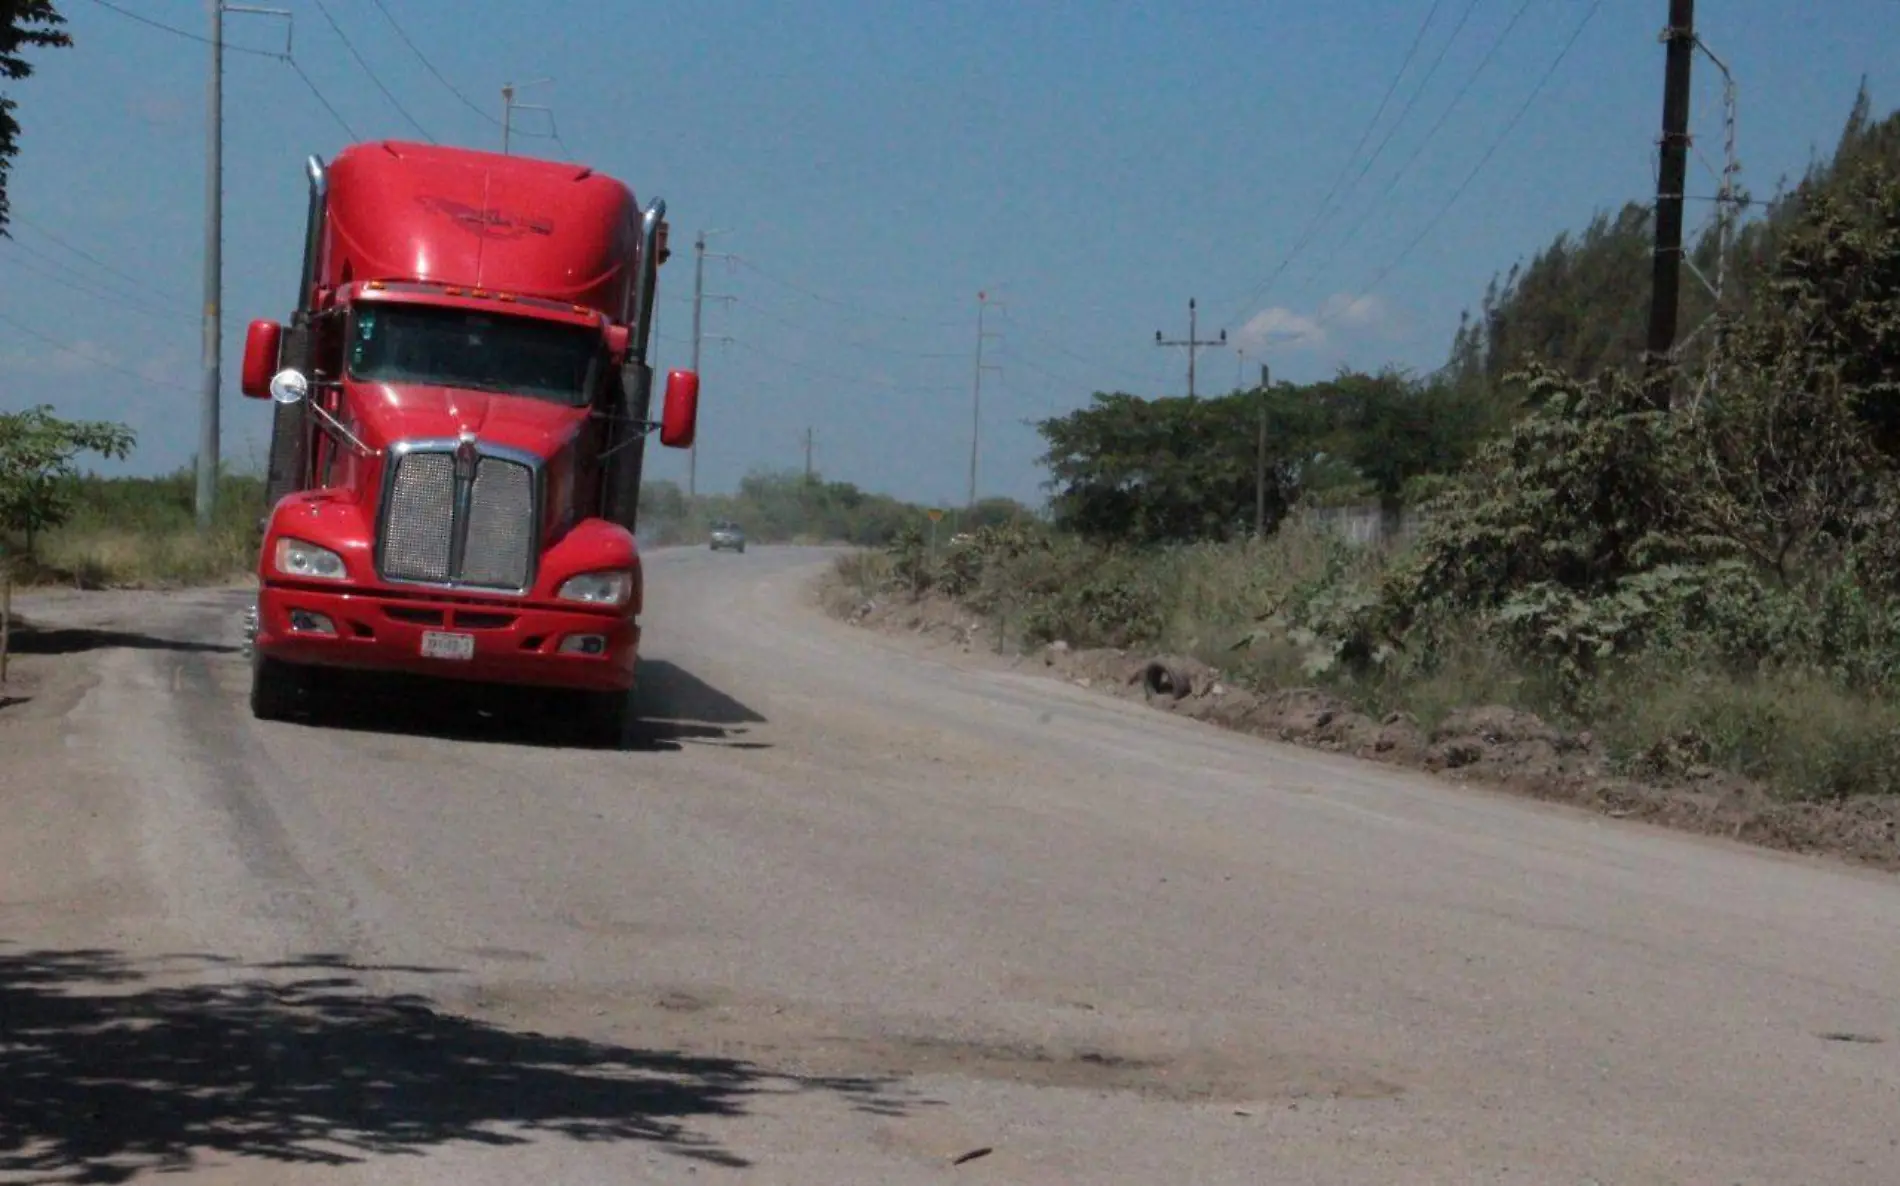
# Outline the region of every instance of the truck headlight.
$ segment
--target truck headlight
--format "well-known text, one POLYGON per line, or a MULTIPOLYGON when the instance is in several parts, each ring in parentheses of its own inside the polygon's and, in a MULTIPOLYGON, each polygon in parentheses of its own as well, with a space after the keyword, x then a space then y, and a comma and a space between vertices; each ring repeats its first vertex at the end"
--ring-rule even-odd
POLYGON ((305 541, 292 538, 281 538, 276 544, 274 560, 278 573, 293 577, 328 580, 344 580, 348 575, 341 556, 330 550, 305 541))
POLYGON ((559 599, 606 606, 620 606, 626 604, 632 593, 633 575, 630 571, 619 570, 581 574, 567 580, 559 588, 556 595, 559 599))

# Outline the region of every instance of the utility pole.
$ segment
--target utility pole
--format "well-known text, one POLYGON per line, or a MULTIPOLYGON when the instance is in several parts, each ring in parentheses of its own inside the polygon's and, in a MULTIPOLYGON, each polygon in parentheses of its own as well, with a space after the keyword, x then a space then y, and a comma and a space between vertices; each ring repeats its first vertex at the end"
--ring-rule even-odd
POLYGON ((221 326, 222 146, 223 0, 207 0, 210 13, 210 75, 207 88, 207 152, 202 305, 202 362, 201 427, 196 476, 196 525, 201 532, 209 530, 213 518, 220 461, 221 326))
MULTIPOLYGON (((294 19, 287 10, 228 5, 222 0, 208 0, 210 27, 208 39, 210 54, 207 88, 207 145, 202 298, 202 331, 201 354, 202 378, 200 439, 197 454, 195 502, 196 525, 201 532, 209 529, 214 516, 220 463, 221 429, 220 417, 221 367, 222 118, 223 32, 225 12, 285 17, 288 22, 294 19)), ((289 52, 289 34, 287 30, 286 57, 289 52)))
POLYGON ((814 475, 813 460, 813 430, 809 425, 804 434, 804 468, 805 480, 807 484, 811 483, 814 475))
POLYGON ((973 394, 971 450, 969 464, 967 507, 973 512, 977 502, 978 457, 980 433, 980 399, 982 375, 986 369, 1000 372, 1001 368, 993 365, 986 366, 982 360, 985 337, 1001 337, 1000 333, 985 333, 984 316, 988 306, 1006 307, 1000 302, 991 302, 984 291, 978 294, 978 305, 973 394))
POLYGON ((513 110, 537 110, 551 112, 550 108, 544 105, 516 104, 515 99, 517 91, 553 82, 553 78, 542 78, 520 84, 505 84, 500 88, 504 107, 504 117, 502 123, 502 155, 509 155, 513 110))
POLYGON ((1260 381, 1257 413, 1255 526, 1255 538, 1261 541, 1265 538, 1266 478, 1268 412, 1268 398, 1270 378, 1269 366, 1263 363, 1260 369, 1260 381))
MULTIPOLYGON (((702 337, 702 307, 704 299, 704 263, 708 255, 706 248, 707 236, 722 232, 701 230, 695 238, 695 269, 691 340, 691 368, 695 374, 699 373, 702 337)), ((688 502, 696 496, 697 435, 688 452, 688 502)), ((713 258, 731 259, 730 255, 714 253, 713 258)), ((733 299, 729 297, 716 296, 712 299, 733 299)))
POLYGON ((1188 398, 1194 398, 1195 390, 1196 357, 1198 350, 1205 347, 1226 345, 1226 333, 1223 328, 1216 339, 1200 340, 1197 336, 1197 301, 1191 297, 1188 302, 1190 329, 1188 338, 1184 341, 1165 341, 1160 330, 1155 332, 1155 343, 1159 346, 1186 346, 1188 351, 1188 398))
POLYGON ((1659 372, 1673 350, 1676 339, 1682 257, 1682 231, 1689 139, 1691 72, 1696 41, 1694 26, 1694 0, 1669 0, 1669 24, 1660 37, 1667 46, 1660 163, 1656 207, 1656 232, 1653 267, 1652 305, 1646 366, 1652 386, 1651 399, 1664 411, 1671 403, 1669 388, 1659 380, 1659 372))

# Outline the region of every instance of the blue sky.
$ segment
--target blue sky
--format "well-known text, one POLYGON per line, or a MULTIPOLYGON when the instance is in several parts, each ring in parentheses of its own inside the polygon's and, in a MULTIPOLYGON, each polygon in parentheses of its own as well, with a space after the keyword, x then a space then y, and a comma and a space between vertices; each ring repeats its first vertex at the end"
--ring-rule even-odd
MULTIPOLYGON (((706 291, 737 299, 706 304, 699 487, 730 490, 749 469, 799 467, 809 426, 823 474, 908 498, 960 502, 967 484, 977 293, 991 294, 982 401, 980 493, 1040 500, 1039 438, 1023 421, 1081 406, 1096 389, 1180 395, 1186 357, 1153 339, 1185 337, 1188 297, 1199 298, 1201 331, 1251 346, 1202 353, 1197 389, 1223 391, 1268 360, 1278 378, 1315 379, 1343 364, 1434 367, 1490 276, 1601 210, 1653 191, 1667 3, 1656 0, 1396 0, 879 4, 857 0, 649 5, 598 0, 381 0, 411 42, 472 107, 428 70, 372 0, 271 0, 294 13, 293 66, 264 56, 229 54, 225 84, 224 457, 239 464, 262 457, 268 415, 234 389, 245 321, 287 314, 298 267, 304 156, 383 136, 498 148, 501 84, 553 77, 520 99, 552 107, 562 152, 540 111, 519 112, 517 149, 582 159, 667 202, 680 251, 662 272, 661 365, 687 362, 694 230, 716 229, 706 291), (1342 177, 1338 208, 1284 270, 1281 263, 1342 177), (1415 40, 1419 43, 1370 137, 1361 138, 1415 40)), ((12 185, 15 239, 0 256, 0 409, 49 401, 71 416, 122 418, 140 433, 132 472, 159 472, 187 463, 196 445, 207 47, 125 14, 204 34, 208 8, 197 0, 61 0, 76 46, 38 55, 35 78, 9 87, 26 130, 12 185)), ((1883 114, 1900 93, 1900 5, 1893 0, 1703 0, 1697 24, 1740 81, 1742 179, 1760 196, 1833 144, 1862 74, 1883 114)), ((1703 158, 1721 159, 1720 85, 1701 59, 1692 118, 1703 158)), ((226 33, 235 45, 281 50, 284 21, 232 13, 226 33)), ((683 456, 654 446, 648 473, 684 480, 683 456)), ((1712 194, 1716 180, 1695 160, 1690 192, 1712 194)))

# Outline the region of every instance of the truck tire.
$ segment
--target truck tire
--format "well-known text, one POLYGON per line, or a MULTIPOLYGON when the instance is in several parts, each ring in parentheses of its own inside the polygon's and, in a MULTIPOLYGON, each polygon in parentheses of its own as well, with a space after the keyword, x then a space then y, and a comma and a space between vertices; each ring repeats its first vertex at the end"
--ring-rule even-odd
POLYGON ((260 720, 285 720, 291 718, 301 704, 309 682, 303 668, 256 653, 253 658, 250 704, 254 718, 260 720))
POLYGON ((584 693, 577 697, 575 705, 576 724, 585 744, 594 747, 616 750, 623 748, 629 734, 633 695, 629 691, 584 693))

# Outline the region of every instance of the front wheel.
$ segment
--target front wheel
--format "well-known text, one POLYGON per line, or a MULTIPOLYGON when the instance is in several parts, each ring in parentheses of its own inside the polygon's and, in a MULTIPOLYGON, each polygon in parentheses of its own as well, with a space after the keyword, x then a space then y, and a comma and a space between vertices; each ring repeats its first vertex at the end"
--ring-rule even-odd
POLYGON ((633 696, 630 691, 580 693, 573 700, 573 724, 586 745, 610 749, 623 749, 630 729, 633 696))
POLYGON ((293 716, 308 690, 308 675, 302 667, 256 653, 253 658, 250 703, 252 714, 257 720, 285 720, 293 716))

